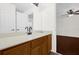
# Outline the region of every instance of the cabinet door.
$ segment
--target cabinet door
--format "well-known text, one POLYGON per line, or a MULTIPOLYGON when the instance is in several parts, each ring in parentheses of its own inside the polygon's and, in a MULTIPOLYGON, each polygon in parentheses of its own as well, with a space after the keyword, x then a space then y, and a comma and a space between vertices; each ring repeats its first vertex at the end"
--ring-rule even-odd
POLYGON ((42 51, 42 55, 47 55, 48 53, 48 49, 46 48, 48 48, 47 44, 48 46, 47 42, 44 42, 41 46, 42 51))
POLYGON ((52 48, 51 44, 52 46, 51 39, 51 35, 47 35, 47 36, 42 37, 43 42, 42 45, 42 54, 45 55, 45 54, 49 54, 52 48))
POLYGON ((31 42, 32 46, 31 47, 31 54, 34 55, 41 55, 42 51, 41 50, 41 46, 43 39, 42 41, 42 37, 37 39, 36 39, 32 41, 31 42))
POLYGON ((27 44, 24 44, 11 48, 4 51, 3 50, 3 55, 30 55, 30 43, 25 43, 27 44))
POLYGON ((38 47, 32 48, 31 53, 31 55, 41 55, 42 51, 41 53, 41 46, 36 46, 38 47))
POLYGON ((15 26, 15 6, 11 4, 6 3, 2 3, 1 5, 0 3, 0 33, 7 33, 14 32, 15 26))

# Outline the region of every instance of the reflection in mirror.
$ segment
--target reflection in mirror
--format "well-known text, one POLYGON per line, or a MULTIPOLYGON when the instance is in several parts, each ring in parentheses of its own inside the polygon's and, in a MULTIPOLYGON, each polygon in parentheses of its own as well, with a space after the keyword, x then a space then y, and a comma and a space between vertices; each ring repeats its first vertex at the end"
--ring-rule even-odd
POLYGON ((25 28, 27 26, 31 26, 32 28, 33 24, 33 8, 36 6, 31 3, 6 3, 8 4, 4 3, 0 3, 0 33, 12 33, 16 32, 25 31, 24 27, 25 28))
POLYGON ((33 8, 33 4, 31 3, 17 3, 13 4, 16 6, 16 32, 27 32, 25 29, 25 27, 33 27, 33 10, 32 10, 33 8), (18 28, 19 30, 20 31, 17 30, 18 28))
POLYGON ((29 21, 30 22, 32 22, 33 18, 33 13, 28 15, 29 21))

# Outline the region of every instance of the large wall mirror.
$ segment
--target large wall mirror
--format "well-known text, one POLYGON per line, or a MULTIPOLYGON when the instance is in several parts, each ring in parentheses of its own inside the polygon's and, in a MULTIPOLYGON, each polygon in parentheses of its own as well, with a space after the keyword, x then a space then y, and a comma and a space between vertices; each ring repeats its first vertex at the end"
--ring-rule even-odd
POLYGON ((26 27, 32 26, 31 27, 33 26, 33 9, 34 5, 31 3, 0 3, 0 35, 2 33, 6 33, 19 32, 25 32, 26 31, 25 28, 26 27))

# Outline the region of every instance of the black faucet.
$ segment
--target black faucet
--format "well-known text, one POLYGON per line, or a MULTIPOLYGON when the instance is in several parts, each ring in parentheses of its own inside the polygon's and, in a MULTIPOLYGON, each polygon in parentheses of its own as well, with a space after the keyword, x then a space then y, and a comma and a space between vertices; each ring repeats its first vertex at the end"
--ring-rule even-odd
POLYGON ((27 33, 28 35, 32 34, 32 27, 25 27, 26 30, 27 28, 27 33))

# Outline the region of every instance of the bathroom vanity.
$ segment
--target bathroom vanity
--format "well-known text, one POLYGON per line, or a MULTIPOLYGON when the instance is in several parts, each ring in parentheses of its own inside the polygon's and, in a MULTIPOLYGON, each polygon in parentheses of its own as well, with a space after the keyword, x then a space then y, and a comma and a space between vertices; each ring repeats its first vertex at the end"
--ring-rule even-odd
POLYGON ((24 33, 20 33, 20 35, 17 34, 16 36, 14 33, 14 37, 12 33, 12 36, 7 35, 10 37, 5 37, 5 38, 1 36, 0 41, 0 55, 47 55, 51 52, 52 46, 51 47, 52 43, 52 36, 50 35, 53 35, 49 32, 36 32, 32 33, 32 35, 28 35, 24 33))

